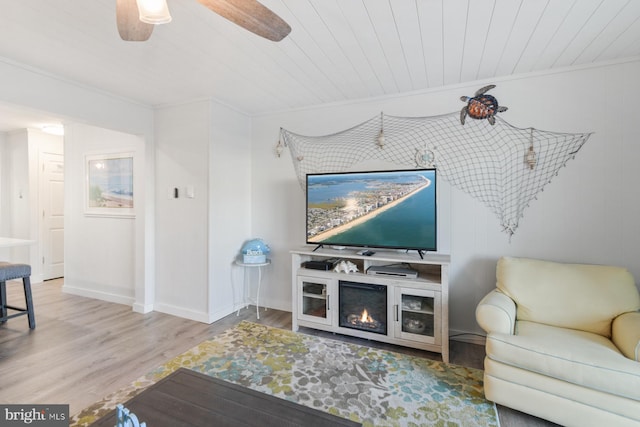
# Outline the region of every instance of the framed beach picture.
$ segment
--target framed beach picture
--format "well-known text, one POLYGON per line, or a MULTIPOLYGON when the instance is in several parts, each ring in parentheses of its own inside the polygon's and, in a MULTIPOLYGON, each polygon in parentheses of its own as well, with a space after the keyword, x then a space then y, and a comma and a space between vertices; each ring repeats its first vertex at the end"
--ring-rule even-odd
POLYGON ((86 177, 85 200, 85 216, 107 216, 130 217, 135 216, 133 177, 133 170, 134 158, 133 153, 107 153, 103 154, 93 154, 85 156, 86 177))

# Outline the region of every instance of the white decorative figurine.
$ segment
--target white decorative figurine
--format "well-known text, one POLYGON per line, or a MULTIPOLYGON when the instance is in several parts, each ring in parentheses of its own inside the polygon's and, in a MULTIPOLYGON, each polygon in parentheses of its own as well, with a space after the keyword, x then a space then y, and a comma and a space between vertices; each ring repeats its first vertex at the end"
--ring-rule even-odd
POLYGON ((338 263, 334 268, 335 273, 336 272, 343 272, 345 273, 358 272, 358 270, 357 266, 353 263, 352 262, 343 260, 338 263))

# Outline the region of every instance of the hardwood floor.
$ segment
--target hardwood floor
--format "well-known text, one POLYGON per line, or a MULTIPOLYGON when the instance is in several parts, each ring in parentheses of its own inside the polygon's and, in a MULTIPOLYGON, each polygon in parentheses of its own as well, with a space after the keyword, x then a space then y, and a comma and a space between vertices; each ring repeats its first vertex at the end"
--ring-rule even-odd
MULTIPOLYGON (((261 320, 256 319, 255 309, 242 309, 240 315, 232 314, 210 325, 155 312, 144 314, 135 313, 127 306, 66 294, 61 291, 62 279, 32 285, 37 328, 29 331, 26 316, 11 319, 0 327, 0 403, 70 404, 70 414, 74 414, 108 394, 129 384, 155 367, 244 320, 285 329, 291 329, 291 313, 270 309, 261 313, 261 320)), ((482 369, 484 350, 482 346, 452 340, 450 351, 451 363, 482 369)), ((433 359, 441 360, 438 354, 302 328, 300 332, 343 340, 433 359)), ((540 426, 553 426, 554 424, 499 406, 501 427, 540 426)), ((23 302, 21 282, 7 282, 8 302, 17 305, 23 302)))

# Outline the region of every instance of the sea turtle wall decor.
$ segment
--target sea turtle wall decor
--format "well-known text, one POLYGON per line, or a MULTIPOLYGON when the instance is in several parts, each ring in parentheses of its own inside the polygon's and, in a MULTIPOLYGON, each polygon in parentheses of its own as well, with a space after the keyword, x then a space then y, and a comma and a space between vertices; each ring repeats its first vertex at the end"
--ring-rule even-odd
POLYGON ((479 89, 474 95, 473 97, 463 96, 459 99, 464 102, 467 102, 467 106, 463 107, 460 113, 460 121, 463 126, 465 123, 466 115, 474 119, 487 119, 491 125, 495 125, 495 114, 506 111, 508 108, 504 106, 499 106, 497 99, 491 95, 485 93, 497 86, 493 85, 489 85, 479 89))

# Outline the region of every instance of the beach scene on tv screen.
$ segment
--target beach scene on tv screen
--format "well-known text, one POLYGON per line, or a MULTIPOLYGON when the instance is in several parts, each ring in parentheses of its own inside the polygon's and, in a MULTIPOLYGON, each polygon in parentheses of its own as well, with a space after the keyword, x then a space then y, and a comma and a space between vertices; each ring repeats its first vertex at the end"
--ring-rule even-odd
POLYGON ((436 250, 436 223, 435 170, 413 170, 405 171, 307 175, 307 243, 355 246, 406 248, 436 250))

